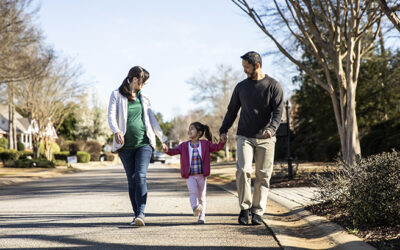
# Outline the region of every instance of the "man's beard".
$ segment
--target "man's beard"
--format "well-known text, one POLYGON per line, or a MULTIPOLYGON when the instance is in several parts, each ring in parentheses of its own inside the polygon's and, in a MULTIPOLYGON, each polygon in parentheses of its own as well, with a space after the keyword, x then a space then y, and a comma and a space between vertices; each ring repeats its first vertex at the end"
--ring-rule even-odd
POLYGON ((257 77, 257 73, 256 70, 252 70, 254 71, 250 74, 250 77, 248 73, 247 76, 248 74, 248 79, 251 79, 252 80, 256 78, 257 77))

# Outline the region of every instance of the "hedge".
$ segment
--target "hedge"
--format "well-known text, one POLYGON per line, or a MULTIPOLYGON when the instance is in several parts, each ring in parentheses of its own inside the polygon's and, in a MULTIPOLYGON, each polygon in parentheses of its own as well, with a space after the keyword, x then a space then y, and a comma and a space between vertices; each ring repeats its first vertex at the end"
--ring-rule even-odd
POLYGON ((8 150, 3 150, 5 151, 0 152, 0 160, 5 161, 13 160, 24 159, 28 158, 28 156, 32 157, 34 153, 26 151, 8 150))
POLYGON ((55 167, 55 163, 54 162, 43 159, 23 159, 19 160, 15 160, 13 166, 13 167, 18 168, 53 168, 55 167))
POLYGON ((88 163, 90 160, 90 154, 86 152, 82 151, 78 151, 77 154, 78 162, 81 163, 88 163))
POLYGON ((67 161, 67 156, 68 158, 70 156, 70 152, 68 151, 61 151, 63 152, 54 153, 53 155, 55 160, 60 160, 67 161))
POLYGON ((11 149, 9 150, 3 150, 5 151, 0 153, 0 158, 3 162, 5 161, 12 160, 16 160, 18 159, 20 155, 18 151, 16 150, 11 149))

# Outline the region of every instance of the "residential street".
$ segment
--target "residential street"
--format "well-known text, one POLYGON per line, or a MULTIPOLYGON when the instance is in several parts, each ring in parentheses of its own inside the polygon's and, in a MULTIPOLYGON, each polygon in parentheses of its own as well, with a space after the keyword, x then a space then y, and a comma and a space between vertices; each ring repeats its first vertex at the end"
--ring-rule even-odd
POLYGON ((207 225, 197 225, 197 219, 192 214, 188 198, 188 193, 185 180, 180 177, 178 169, 165 167, 159 163, 150 165, 148 176, 148 186, 149 190, 146 214, 146 226, 141 228, 130 226, 132 215, 128 196, 126 178, 122 166, 103 167, 92 170, 56 178, 47 179, 16 185, 1 187, 0 194, 0 248, 67 248, 86 249, 109 248, 122 249, 126 248, 145 249, 205 249, 260 248, 280 249, 279 245, 265 226, 239 226, 237 222, 238 206, 236 196, 213 185, 209 185, 207 191, 207 225))

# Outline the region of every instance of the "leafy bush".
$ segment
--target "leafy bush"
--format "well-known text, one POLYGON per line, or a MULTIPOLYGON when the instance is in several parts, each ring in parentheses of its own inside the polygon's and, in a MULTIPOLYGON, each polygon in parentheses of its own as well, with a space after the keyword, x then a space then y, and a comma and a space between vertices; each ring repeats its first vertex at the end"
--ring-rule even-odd
POLYGON ((89 153, 82 151, 78 151, 77 154, 78 162, 81 163, 88 163, 90 161, 90 157, 91 157, 89 153))
POLYGON ((115 157, 115 155, 111 153, 106 152, 105 155, 105 161, 114 161, 115 157))
POLYGON ((8 149, 8 139, 4 137, 1 137, 0 140, 0 147, 4 149, 8 149))
POLYGON ((66 140, 63 136, 59 136, 56 141, 56 142, 60 147, 60 151, 69 151, 69 144, 73 142, 74 141, 69 140, 66 140))
POLYGON ((69 151, 61 151, 63 152, 55 153, 53 155, 55 160, 60 160, 67 161, 67 157, 71 154, 70 153, 69 151))
POLYGON ((397 150, 390 153, 384 153, 371 156, 365 159, 360 160, 352 166, 350 166, 340 161, 337 164, 337 169, 327 176, 318 175, 317 180, 317 184, 321 189, 317 199, 331 204, 332 206, 344 208, 349 212, 355 225, 359 224, 368 225, 398 225, 400 222, 400 192, 400 154, 397 150))
POLYGON ((96 141, 89 141, 85 143, 84 151, 88 152, 90 155, 91 162, 92 161, 98 161, 100 160, 100 156, 102 149, 102 147, 100 143, 96 141))
POLYGON ((84 151, 85 143, 84 141, 72 141, 68 143, 69 147, 69 151, 84 151))
POLYGON ((34 168, 32 167, 41 168, 54 168, 55 166, 55 164, 51 161, 50 161, 43 159, 22 159, 18 160, 15 160, 14 163, 13 167, 18 168, 34 168))
MULTIPOLYGON (((51 142, 50 145, 51 148, 52 146, 52 152, 53 154, 56 153, 60 152, 60 148, 56 142, 51 142)), ((41 143, 40 145, 40 149, 39 150, 41 155, 45 155, 44 144, 45 143, 41 143)))
POLYGON ((20 141, 17 142, 17 147, 18 151, 24 151, 25 150, 25 146, 24 143, 23 143, 20 141))

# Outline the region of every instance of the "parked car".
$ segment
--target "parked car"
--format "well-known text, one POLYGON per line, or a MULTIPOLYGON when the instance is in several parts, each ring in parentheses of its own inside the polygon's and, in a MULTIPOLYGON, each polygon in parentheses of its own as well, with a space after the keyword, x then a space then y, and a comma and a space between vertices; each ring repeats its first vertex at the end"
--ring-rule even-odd
POLYGON ((159 151, 155 150, 154 149, 150 162, 153 163, 157 161, 160 161, 161 163, 165 163, 166 159, 166 155, 163 153, 159 151))

